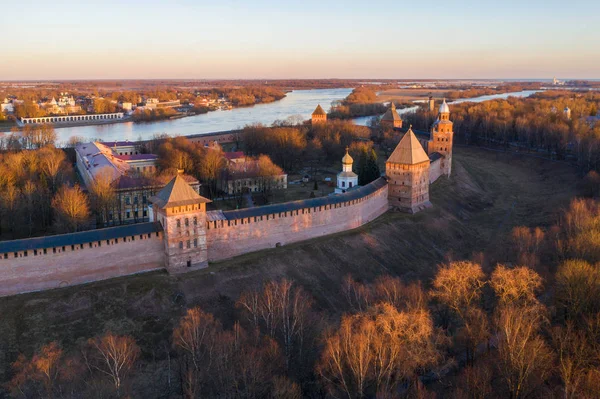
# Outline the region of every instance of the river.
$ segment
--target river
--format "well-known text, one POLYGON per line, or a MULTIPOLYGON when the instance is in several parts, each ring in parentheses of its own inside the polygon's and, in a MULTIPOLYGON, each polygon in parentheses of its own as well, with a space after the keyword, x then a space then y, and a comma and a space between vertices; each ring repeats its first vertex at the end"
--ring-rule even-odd
POLYGON ((330 89, 296 90, 287 93, 286 97, 279 101, 265 104, 260 104, 250 107, 235 108, 231 110, 223 110, 172 120, 142 123, 127 122, 110 124, 70 127, 56 127, 57 140, 60 145, 66 143, 71 136, 80 136, 86 141, 91 141, 95 139, 106 141, 149 139, 155 135, 165 133, 173 136, 177 135, 184 136, 196 134, 225 131, 241 128, 248 124, 259 123, 270 125, 277 120, 284 120, 289 117, 297 115, 305 119, 309 119, 317 104, 321 104, 323 108, 328 109, 333 101, 344 99, 353 89, 348 88, 330 89))
MULTIPOLYGON (((512 92, 500 94, 488 95, 481 96, 477 97, 469 98, 458 99, 454 101, 448 103, 449 105, 462 103, 467 102, 472 102, 477 103, 491 100, 502 99, 506 99, 509 97, 527 97, 543 90, 525 90, 520 92, 512 92)), ((358 125, 366 126, 373 117, 374 116, 369 116, 365 117, 361 117, 353 119, 354 123, 358 125)), ((400 115, 408 113, 413 112, 418 109, 418 106, 414 106, 396 110, 398 113, 400 115)), ((415 103, 421 103, 427 100, 416 100, 415 103)))
MULTIPOLYGON (((128 122, 99 125, 68 127, 56 127, 57 139, 60 146, 66 143, 70 137, 77 136, 81 137, 86 141, 96 140, 111 141, 149 139, 155 135, 165 133, 172 136, 182 136, 232 130, 241 128, 248 124, 259 123, 270 125, 277 120, 284 120, 289 117, 298 115, 303 119, 309 119, 317 104, 321 104, 327 110, 333 101, 340 100, 346 97, 353 89, 347 88, 341 89, 326 89, 296 90, 289 92, 284 99, 270 103, 228 110, 215 111, 204 114, 172 120, 143 123, 128 122)), ((510 96, 523 97, 528 96, 538 91, 523 91, 519 92, 483 96, 467 99, 459 99, 452 103, 459 103, 468 101, 479 102, 497 99, 504 99, 510 96)), ((353 119, 357 125, 366 125, 372 116, 353 119)), ((397 110, 399 114, 416 111, 417 106, 397 110)))

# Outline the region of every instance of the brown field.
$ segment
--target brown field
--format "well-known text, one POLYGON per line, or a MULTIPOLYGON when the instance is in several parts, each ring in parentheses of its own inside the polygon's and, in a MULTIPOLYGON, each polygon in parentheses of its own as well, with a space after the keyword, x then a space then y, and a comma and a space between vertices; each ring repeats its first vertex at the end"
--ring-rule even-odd
POLYGON ((390 89, 378 93, 378 100, 382 102, 393 100, 401 102, 406 102, 416 100, 423 100, 427 99, 431 94, 436 100, 440 100, 445 97, 450 90, 430 89, 390 89))
POLYGON ((557 213, 576 195, 576 179, 574 170, 565 164, 472 148, 455 148, 454 173, 450 179, 442 178, 431 187, 433 208, 416 215, 389 213, 357 230, 251 254, 215 264, 204 270, 176 277, 157 272, 45 292, 0 299, 0 381, 6 381, 10 364, 20 351, 29 356, 42 344, 58 339, 66 349, 74 346, 77 342, 107 330, 133 335, 141 346, 144 357, 162 359, 167 348, 173 325, 187 307, 198 304, 214 314, 228 327, 235 315, 234 302, 242 290, 259 286, 265 280, 287 277, 295 280, 316 298, 316 307, 338 315, 342 300, 339 291, 341 278, 349 273, 362 280, 370 280, 379 274, 389 273, 410 280, 420 279, 427 287, 438 264, 448 259, 466 259, 479 252, 485 252, 487 265, 503 260, 503 254, 495 248, 506 248, 503 243, 511 229, 516 225, 548 226, 555 222, 557 213))

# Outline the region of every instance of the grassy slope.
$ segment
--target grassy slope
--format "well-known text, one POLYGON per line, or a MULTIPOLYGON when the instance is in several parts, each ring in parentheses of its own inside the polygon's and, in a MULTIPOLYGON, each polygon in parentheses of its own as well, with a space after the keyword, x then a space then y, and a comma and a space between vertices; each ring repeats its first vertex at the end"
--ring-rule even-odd
POLYGON ((456 148, 452 179, 442 178, 432 186, 431 197, 433 208, 417 215, 389 213, 362 228, 328 237, 255 253, 212 265, 208 269, 174 278, 164 273, 152 273, 45 292, 0 299, 0 381, 19 351, 30 355, 35 348, 52 340, 59 340, 68 348, 79 339, 85 339, 110 329, 116 332, 133 334, 149 357, 156 348, 163 347, 171 332, 173 323, 188 305, 200 304, 228 324, 234 316, 234 301, 243 289, 260 285, 263 280, 286 276, 296 280, 315 296, 317 307, 334 311, 340 308, 339 282, 347 272, 367 281, 384 272, 399 275, 406 279, 421 279, 427 285, 438 264, 446 259, 463 259, 483 250, 490 262, 501 261, 503 244, 508 232, 516 225, 551 225, 555 220, 556 212, 575 195, 576 178, 572 169, 562 164, 474 149, 456 148))

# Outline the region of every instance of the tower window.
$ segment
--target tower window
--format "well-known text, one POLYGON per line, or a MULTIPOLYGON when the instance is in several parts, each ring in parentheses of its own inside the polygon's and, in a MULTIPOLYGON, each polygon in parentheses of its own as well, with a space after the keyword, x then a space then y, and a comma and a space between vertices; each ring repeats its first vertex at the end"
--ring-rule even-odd
POLYGON ((179 249, 183 249, 183 243, 181 240, 179 243, 179 249))
POLYGON ((176 225, 177 227, 181 227, 181 220, 179 219, 176 220, 176 225))
POLYGON ((185 218, 185 226, 188 227, 189 225, 189 218, 185 218))

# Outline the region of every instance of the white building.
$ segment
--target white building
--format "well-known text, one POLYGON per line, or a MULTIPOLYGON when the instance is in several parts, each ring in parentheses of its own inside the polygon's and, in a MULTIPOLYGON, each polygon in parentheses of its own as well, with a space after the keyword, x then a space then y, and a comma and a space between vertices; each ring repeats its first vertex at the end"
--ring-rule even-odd
POLYGON ((11 103, 6 97, 0 105, 0 112, 6 112, 10 113, 14 112, 14 107, 12 103, 11 103))
POLYGON ((358 187, 358 175, 352 171, 353 159, 348 152, 348 146, 346 149, 346 153, 342 159, 342 172, 338 173, 337 178, 337 186, 334 193, 339 194, 344 193, 350 189, 358 187))

